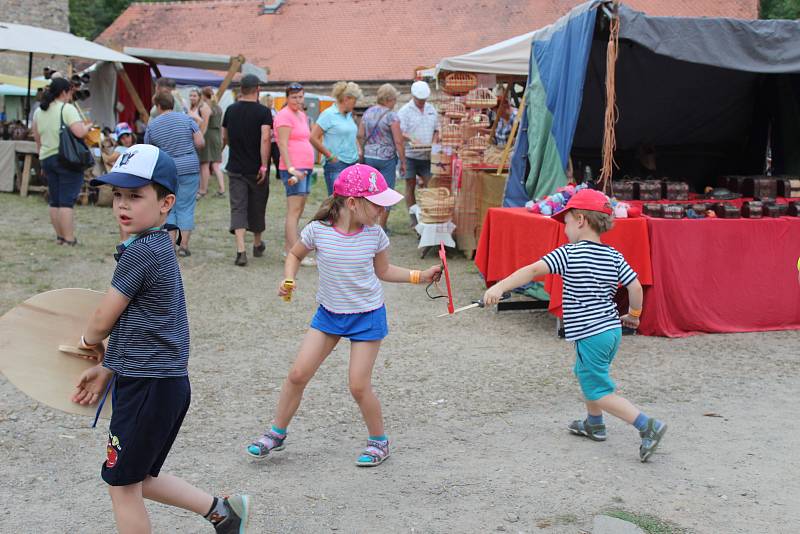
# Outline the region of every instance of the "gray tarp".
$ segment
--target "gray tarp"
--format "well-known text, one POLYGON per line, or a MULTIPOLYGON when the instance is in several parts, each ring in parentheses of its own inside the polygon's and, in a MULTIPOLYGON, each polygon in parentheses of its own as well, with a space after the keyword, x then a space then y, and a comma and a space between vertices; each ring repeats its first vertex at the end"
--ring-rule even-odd
POLYGON ((688 62, 758 73, 779 73, 800 72, 800 25, 797 21, 783 20, 752 20, 709 18, 654 17, 635 11, 623 4, 619 6, 620 28, 620 38, 633 41, 657 54, 688 62))

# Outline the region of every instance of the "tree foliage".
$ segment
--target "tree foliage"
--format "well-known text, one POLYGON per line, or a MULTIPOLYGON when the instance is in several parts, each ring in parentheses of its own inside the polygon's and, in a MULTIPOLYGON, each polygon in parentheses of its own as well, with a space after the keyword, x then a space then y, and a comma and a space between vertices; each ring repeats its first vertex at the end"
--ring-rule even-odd
POLYGON ((800 18, 800 0, 761 0, 761 18, 766 19, 796 19, 800 18))
POLYGON ((94 39, 104 30, 134 1, 152 2, 158 0, 69 0, 69 20, 72 33, 90 40, 94 39))

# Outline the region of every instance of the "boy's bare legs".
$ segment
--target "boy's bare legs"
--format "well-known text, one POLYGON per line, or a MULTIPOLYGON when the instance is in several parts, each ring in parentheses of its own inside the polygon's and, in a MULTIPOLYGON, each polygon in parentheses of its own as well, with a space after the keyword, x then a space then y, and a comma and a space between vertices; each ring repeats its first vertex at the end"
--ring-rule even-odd
POLYGON ((372 387, 371 378, 375 361, 376 361, 381 342, 381 340, 365 342, 352 342, 351 349, 349 371, 349 387, 351 394, 359 406, 370 436, 384 436, 384 424, 382 416, 381 404, 372 387))
POLYGON ((214 497, 183 480, 175 476, 167 474, 161 474, 157 477, 147 477, 141 485, 141 493, 144 498, 191 511, 204 516, 208 513, 214 501, 214 497))
POLYGON ((641 411, 630 402, 624 398, 615 394, 609 394, 595 401, 586 401, 587 410, 590 415, 597 416, 602 416, 604 411, 632 425, 641 411))
POLYGON ((328 335, 311 327, 307 332, 302 342, 297 356, 282 387, 273 425, 280 428, 287 428, 293 416, 299 407, 305 387, 321 365, 339 341, 339 336, 328 335))
POLYGON ((238 228, 234 230, 237 252, 245 252, 245 240, 246 228, 238 228))
POLYGON ((151 527, 148 514, 144 505, 142 490, 143 483, 137 483, 124 486, 109 486, 109 493, 111 497, 115 520, 119 534, 151 534, 151 527))

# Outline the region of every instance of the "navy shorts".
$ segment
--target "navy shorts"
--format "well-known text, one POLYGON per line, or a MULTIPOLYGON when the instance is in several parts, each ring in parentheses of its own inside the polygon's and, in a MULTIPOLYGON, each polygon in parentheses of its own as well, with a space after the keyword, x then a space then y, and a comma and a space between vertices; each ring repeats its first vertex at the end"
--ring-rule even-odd
POLYGON ((191 391, 188 377, 168 378, 129 378, 117 375, 112 393, 113 410, 109 430, 106 459, 102 466, 101 475, 104 481, 112 486, 123 486, 141 482, 149 476, 157 477, 178 433, 190 403, 191 391))
POLYGON ((405 179, 409 180, 414 179, 418 176, 424 178, 430 178, 431 174, 431 164, 430 160, 417 159, 408 157, 406 159, 406 170, 405 179))
POLYGON ((76 201, 80 193, 84 180, 84 175, 82 171, 76 171, 65 168, 58 160, 58 155, 54 155, 42 160, 41 165, 47 182, 49 203, 49 207, 62 208, 73 208, 76 201))
POLYGON ((326 334, 348 338, 352 342, 371 341, 380 340, 388 336, 388 328, 385 305, 369 312, 345 314, 331 312, 320 305, 309 326, 326 334))

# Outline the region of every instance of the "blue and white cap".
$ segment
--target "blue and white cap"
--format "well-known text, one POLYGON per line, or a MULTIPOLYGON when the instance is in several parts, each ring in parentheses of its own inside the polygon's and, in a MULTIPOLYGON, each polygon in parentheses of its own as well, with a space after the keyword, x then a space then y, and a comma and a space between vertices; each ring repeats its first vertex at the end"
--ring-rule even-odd
POLYGON ((155 146, 147 144, 138 144, 130 147, 118 158, 108 174, 92 180, 90 184, 94 186, 105 184, 125 188, 140 188, 152 183, 160 184, 172 193, 177 193, 177 170, 174 160, 164 151, 155 146))

